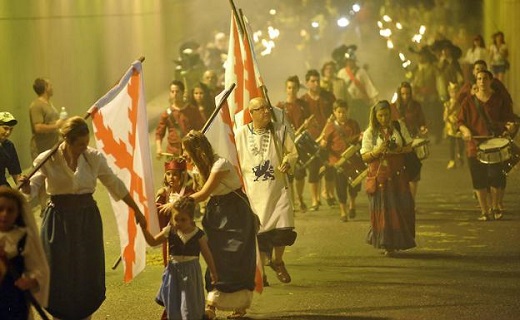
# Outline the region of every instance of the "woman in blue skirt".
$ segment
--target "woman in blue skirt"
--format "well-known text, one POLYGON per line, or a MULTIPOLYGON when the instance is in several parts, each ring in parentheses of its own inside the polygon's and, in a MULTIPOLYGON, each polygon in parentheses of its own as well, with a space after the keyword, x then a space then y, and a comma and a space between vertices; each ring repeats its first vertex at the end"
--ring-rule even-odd
MULTIPOLYGON (((89 147, 89 127, 82 117, 71 117, 60 127, 60 133, 63 139, 57 150, 28 181, 26 177, 22 177, 24 193, 35 197, 42 186, 50 196, 50 201, 44 212, 41 233, 42 244, 49 262, 50 272, 50 291, 47 310, 56 319, 90 319, 92 314, 100 307, 105 298, 105 262, 102 221, 100 211, 93 196, 99 178, 115 200, 123 200, 133 211, 137 220, 146 225, 146 220, 124 184, 113 172, 108 165, 105 157, 97 150, 89 147)), ((35 165, 46 157, 50 150, 39 155, 35 161, 35 165)))

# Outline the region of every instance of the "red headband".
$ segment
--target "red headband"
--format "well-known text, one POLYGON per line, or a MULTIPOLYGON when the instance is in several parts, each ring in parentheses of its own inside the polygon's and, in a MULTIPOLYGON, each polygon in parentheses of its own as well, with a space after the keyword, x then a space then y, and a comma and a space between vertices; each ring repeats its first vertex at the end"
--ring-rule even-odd
POLYGON ((165 162, 164 167, 165 171, 174 170, 180 170, 184 171, 187 169, 186 160, 181 158, 177 158, 179 159, 175 159, 169 162, 165 162))

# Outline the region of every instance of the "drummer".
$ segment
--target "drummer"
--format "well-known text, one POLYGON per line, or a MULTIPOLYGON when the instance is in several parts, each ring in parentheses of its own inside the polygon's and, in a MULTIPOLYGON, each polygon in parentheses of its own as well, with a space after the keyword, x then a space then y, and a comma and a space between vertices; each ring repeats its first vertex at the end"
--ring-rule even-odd
MULTIPOLYGON (((332 113, 332 104, 336 99, 333 94, 320 88, 320 75, 317 70, 312 69, 307 72, 305 76, 307 91, 301 98, 308 104, 311 113, 315 117, 309 128, 309 132, 313 138, 318 140, 327 121, 330 117, 332 113)), ((311 186, 312 205, 310 209, 312 211, 318 210, 321 204, 320 197, 320 178, 319 171, 322 164, 321 160, 317 159, 310 164, 308 169, 309 173, 308 181, 311 186)), ((323 195, 329 206, 335 205, 334 188, 334 181, 325 179, 325 191, 323 195)))
MULTIPOLYGON (((283 110, 295 134, 297 135, 303 131, 308 127, 310 113, 308 107, 307 103, 303 100, 297 97, 298 92, 300 88, 300 79, 295 75, 288 78, 285 83, 286 94, 287 94, 285 101, 282 101, 277 104, 277 107, 283 110)), ((294 172, 294 183, 300 211, 304 212, 308 209, 303 198, 303 194, 306 174, 305 169, 300 167, 297 162, 294 172)))
POLYGON ((498 137, 509 137, 515 130, 514 116, 511 102, 495 91, 491 89, 492 73, 486 70, 482 70, 476 74, 476 82, 478 89, 474 96, 468 96, 462 103, 458 118, 458 125, 466 144, 466 150, 473 187, 476 191, 481 210, 481 214, 478 219, 482 221, 498 220, 503 217, 503 200, 506 184, 506 176, 504 172, 502 163, 490 164, 484 164, 477 159, 477 146, 487 138, 498 137), (487 203, 490 195, 492 203, 487 203))
MULTIPOLYGON (((413 99, 411 86, 409 82, 402 82, 397 89, 397 99, 395 103, 391 104, 391 116, 393 121, 400 120, 405 123, 412 139, 419 139, 426 138, 428 131, 424 114, 420 104, 417 100, 413 99)), ((416 177, 410 177, 410 190, 415 201, 418 187, 418 183, 420 179, 420 170, 419 173, 416 177)))
MULTIPOLYGON (((333 122, 328 122, 325 126, 322 140, 320 142, 321 147, 326 148, 329 155, 329 161, 326 175, 335 175, 336 189, 340 210, 340 221, 345 222, 356 217, 356 205, 355 200, 362 185, 359 184, 353 188, 349 183, 347 173, 348 170, 354 170, 354 168, 343 167, 335 168, 335 165, 349 146, 359 144, 361 139, 361 131, 357 121, 348 118, 348 105, 346 101, 342 100, 336 100, 333 105, 333 112, 335 119, 333 122), (347 189, 349 197, 348 214, 347 216, 347 189)), ((363 163, 360 156, 359 158, 361 163, 363 163)))

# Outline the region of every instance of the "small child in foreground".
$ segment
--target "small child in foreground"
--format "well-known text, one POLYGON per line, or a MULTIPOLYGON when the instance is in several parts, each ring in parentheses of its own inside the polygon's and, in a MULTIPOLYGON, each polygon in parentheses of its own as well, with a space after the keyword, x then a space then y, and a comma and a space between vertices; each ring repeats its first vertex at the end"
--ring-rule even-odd
POLYGON ((25 291, 30 291, 42 307, 47 307, 49 276, 49 269, 39 237, 34 218, 27 206, 25 197, 18 191, 5 186, 0 186, 0 319, 25 320, 29 319, 29 304, 25 291))
POLYGON ((217 271, 210 251, 205 233, 195 225, 194 219, 195 205, 193 198, 187 197, 180 197, 173 205, 170 224, 163 229, 160 233, 154 236, 142 225, 143 233, 148 244, 154 247, 167 241, 169 249, 169 261, 163 274, 163 282, 156 298, 157 303, 165 307, 169 319, 180 319, 184 320, 203 319, 205 312, 205 299, 202 273, 199 261, 199 256, 201 252, 209 269, 212 283, 217 282, 217 271))

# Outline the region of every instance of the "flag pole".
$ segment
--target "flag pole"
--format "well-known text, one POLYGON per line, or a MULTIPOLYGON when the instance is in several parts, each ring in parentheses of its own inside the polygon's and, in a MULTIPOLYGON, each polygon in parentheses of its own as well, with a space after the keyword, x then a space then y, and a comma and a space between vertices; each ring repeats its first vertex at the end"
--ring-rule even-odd
MULTIPOLYGON (((18 191, 38 170, 52 157, 59 147, 63 141, 64 140, 60 137, 58 142, 51 148, 49 153, 38 163, 31 170, 26 176, 26 180, 18 183, 16 187, 18 191)), ((91 116, 91 112, 87 112, 84 117, 83 119, 86 120, 90 118, 91 116)), ((145 57, 141 56, 138 60, 142 63, 145 59, 145 57)))
POLYGON ((218 107, 217 105, 211 115, 206 122, 201 130, 203 134, 208 130, 209 126, 220 111, 223 105, 234 89, 235 89, 236 85, 237 84, 233 83, 231 85, 226 91, 219 102, 218 107))
POLYGON ((243 37, 245 32, 245 25, 243 21, 241 16, 239 14, 233 0, 229 0, 232 10, 234 16, 237 22, 238 29, 241 36, 243 37))
MULTIPOLYGON (((276 134, 274 130, 274 126, 270 126, 270 131, 273 137, 273 140, 278 161, 281 166, 283 159, 283 150, 284 144, 276 134)), ((240 10, 239 8, 240 16, 238 19, 243 25, 242 35, 245 42, 246 41, 249 47, 253 61, 254 61, 253 53, 254 49, 250 40, 247 28, 246 27, 246 19, 241 8, 240 10)), ((270 100, 268 93, 267 87, 263 83, 260 87, 262 94, 263 98, 267 101, 270 110, 272 121, 277 122, 277 118, 270 100)), ((289 189, 290 195, 290 201, 292 206, 294 207, 294 204, 292 202, 293 197, 293 193, 292 184, 288 181, 290 181, 288 171, 283 174, 284 185, 286 189, 289 189)), ((233 4, 233 0, 230 0, 234 9, 236 13, 236 9, 233 4)))

